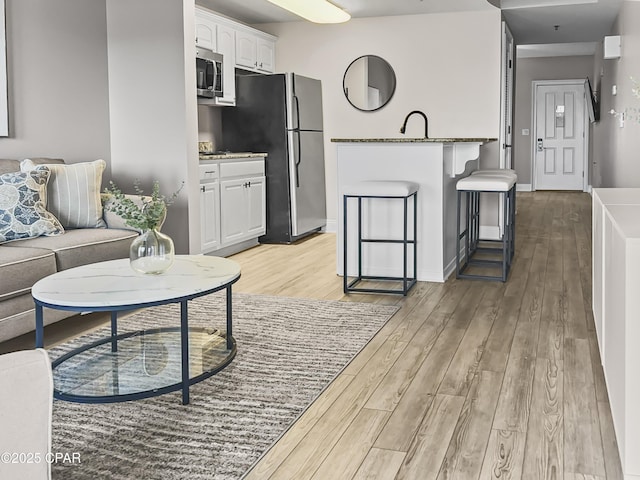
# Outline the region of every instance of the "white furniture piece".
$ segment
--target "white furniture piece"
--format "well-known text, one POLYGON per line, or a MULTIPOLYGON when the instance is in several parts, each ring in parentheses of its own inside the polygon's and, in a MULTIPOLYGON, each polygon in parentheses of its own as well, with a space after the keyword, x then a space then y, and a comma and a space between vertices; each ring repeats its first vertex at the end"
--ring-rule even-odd
POLYGON ((81 312, 111 312, 111 334, 106 338, 78 348, 53 361, 54 395, 58 399, 88 403, 106 403, 141 399, 181 390, 183 404, 189 404, 189 386, 211 376, 227 366, 235 358, 236 346, 232 331, 232 286, 240 277, 240 266, 234 261, 220 257, 200 255, 177 255, 171 269, 160 275, 144 275, 136 272, 129 266, 129 258, 86 265, 58 272, 36 282, 32 289, 36 310, 36 347, 44 346, 43 307, 81 312), (118 313, 172 303, 180 303, 179 326, 147 329, 117 334, 118 313), (188 300, 226 289, 226 332, 215 328, 189 327, 188 300))
POLYGON ((343 290, 345 294, 352 292, 383 293, 398 293, 406 296, 410 288, 416 284, 417 258, 417 241, 418 195, 419 185, 409 181, 364 181, 343 187, 343 213, 345 234, 343 236, 343 290), (363 269, 363 245, 370 244, 393 244, 402 246, 402 276, 392 277, 372 275, 363 269), (370 234, 363 224, 364 209, 372 223, 384 219, 376 214, 376 208, 379 201, 390 201, 402 204, 402 214, 403 226, 401 239, 396 232, 396 235, 382 238, 370 234), (357 234, 358 268, 356 278, 349 282, 348 257, 348 228, 349 224, 348 215, 350 204, 349 199, 355 199, 357 204, 357 234), (385 288, 358 286, 362 281, 368 281, 401 282, 401 288, 385 288), (410 216, 412 227, 409 232, 410 216), (409 245, 413 246, 410 253, 409 245), (410 206, 409 199, 413 200, 410 206))
POLYGON ((226 256, 256 245, 259 237, 266 233, 266 199, 265 154, 239 153, 201 156, 200 162, 201 218, 202 253, 213 253, 222 256, 226 256))
POLYGON ((0 479, 42 480, 51 478, 51 433, 53 386, 50 360, 45 350, 35 349, 0 355, 0 434, 0 479))
POLYGON ((200 104, 227 106, 234 106, 236 102, 235 83, 235 67, 260 73, 273 73, 275 69, 275 47, 276 37, 216 14, 205 8, 196 6, 195 15, 196 45, 223 55, 223 96, 212 99, 197 99, 200 104))
MULTIPOLYGON (((444 282, 455 269, 456 205, 456 193, 455 186, 457 179, 470 165, 477 162, 481 144, 496 140, 488 138, 390 138, 386 139, 332 139, 337 145, 337 205, 341 203, 344 186, 362 181, 383 180, 403 181, 409 179, 419 185, 420 193, 418 201, 418 250, 417 277, 418 281, 444 282)), ((364 267, 373 275, 392 277, 402 276, 402 270, 394 251, 397 245, 365 245, 365 256, 371 260, 371 264, 364 267)), ((372 234, 381 238, 391 238, 394 232, 402 231, 402 207, 388 203, 376 207, 376 220, 374 225, 365 215, 364 223, 371 229, 372 234)), ((343 218, 342 209, 338 209, 337 234, 337 273, 343 275, 343 218)), ((354 248, 347 253, 350 260, 349 271, 356 271, 356 241, 350 239, 349 243, 354 248)), ((348 226, 350 232, 356 232, 356 226, 354 222, 348 226)))
POLYGON ((640 204, 640 188, 593 189, 593 310, 597 336, 623 472, 627 480, 640 478, 640 408, 640 376, 637 369, 640 364, 640 323, 637 316, 640 311, 640 204))
POLYGON ((508 276, 515 250, 515 188, 517 177, 514 173, 495 171, 482 172, 469 176, 458 181, 456 185, 457 193, 457 205, 456 266, 456 278, 495 280, 506 281, 508 276), (497 193, 501 196, 500 210, 501 222, 504 227, 500 240, 482 238, 479 232, 480 228, 480 202, 482 193, 497 193), (468 270, 474 266, 487 267, 496 267, 500 269, 499 274, 491 274, 483 271, 474 273, 468 270), (486 246, 495 242, 500 242, 500 248, 486 246), (498 258, 488 258, 487 255, 498 254, 498 258), (465 228, 460 231, 462 222, 465 228), (463 250, 460 243, 464 245, 463 250))

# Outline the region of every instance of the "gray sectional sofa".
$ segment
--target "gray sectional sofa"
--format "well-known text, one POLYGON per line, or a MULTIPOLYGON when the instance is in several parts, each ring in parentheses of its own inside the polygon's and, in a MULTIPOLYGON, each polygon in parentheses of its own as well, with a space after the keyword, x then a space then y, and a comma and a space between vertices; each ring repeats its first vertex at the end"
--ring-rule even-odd
MULTIPOLYGON (((139 233, 126 227, 121 219, 105 210, 103 217, 107 228, 66 228, 63 234, 55 236, 43 236, 0 243, 0 342, 35 330, 34 304, 31 295, 31 287, 36 281, 55 272, 90 263, 128 257, 130 244, 139 233)), ((73 312, 45 309, 45 325, 73 315, 73 312)), ((20 162, 16 160, 0 160, 0 175, 20 170, 20 162)), ((65 162, 58 159, 30 159, 36 164, 56 164, 65 162)))

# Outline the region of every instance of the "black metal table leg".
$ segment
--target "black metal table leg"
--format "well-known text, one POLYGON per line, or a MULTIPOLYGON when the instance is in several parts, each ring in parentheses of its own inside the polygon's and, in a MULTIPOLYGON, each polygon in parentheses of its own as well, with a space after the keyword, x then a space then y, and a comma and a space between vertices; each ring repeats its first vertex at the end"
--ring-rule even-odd
POLYGON ((232 315, 232 288, 230 284, 226 289, 226 319, 227 325, 226 336, 226 340, 227 350, 231 350, 233 348, 232 315))
POLYGON ((35 315, 36 333, 36 337, 35 344, 36 348, 43 348, 44 346, 43 336, 44 336, 43 311, 43 306, 37 303, 35 305, 35 315))
POLYGON ((190 379, 189 374, 189 350, 188 327, 188 315, 187 300, 181 300, 181 350, 182 382, 182 401, 183 405, 189 404, 189 383, 190 379))
POLYGON ((112 311, 111 314, 111 351, 113 352, 117 352, 117 311, 112 311))

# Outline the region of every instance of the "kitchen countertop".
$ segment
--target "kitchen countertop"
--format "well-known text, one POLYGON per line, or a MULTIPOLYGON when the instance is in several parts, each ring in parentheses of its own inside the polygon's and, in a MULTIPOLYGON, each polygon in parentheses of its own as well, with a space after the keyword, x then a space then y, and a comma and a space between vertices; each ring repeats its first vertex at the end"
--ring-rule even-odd
POLYGON ((499 140, 496 138, 456 138, 450 137, 452 138, 353 138, 349 139, 333 138, 332 137, 331 142, 340 143, 479 143, 477 142, 484 143, 499 140))
POLYGON ((204 155, 199 153, 199 161, 208 160, 224 160, 229 159, 252 158, 258 158, 265 157, 269 154, 265 153, 245 152, 227 152, 229 153, 209 154, 204 155))

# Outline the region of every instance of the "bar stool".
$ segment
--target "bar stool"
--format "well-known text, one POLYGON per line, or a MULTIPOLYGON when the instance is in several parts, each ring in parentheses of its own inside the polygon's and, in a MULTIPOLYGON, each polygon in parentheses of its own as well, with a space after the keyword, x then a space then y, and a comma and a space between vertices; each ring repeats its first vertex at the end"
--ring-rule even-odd
POLYGON ((457 195, 456 277, 491 280, 506 281, 515 251, 515 187, 517 179, 516 174, 502 173, 486 173, 471 175, 458 181, 456 185, 457 195), (480 193, 499 193, 502 201, 502 220, 504 227, 501 240, 487 239, 481 239, 479 234, 480 212, 480 193), (502 270, 499 275, 493 275, 471 274, 466 271, 472 265, 490 267, 498 267, 502 270), (500 254, 499 260, 477 258, 478 253, 500 254), (501 244, 500 248, 479 246, 482 243, 497 243, 501 244), (461 264, 461 243, 464 238, 464 264, 461 264), (465 205, 464 220, 462 216, 462 206, 463 194, 466 201, 465 205), (464 229, 461 233, 461 220, 464 225, 464 229))
MULTIPOLYGON (((517 209, 516 206, 516 186, 514 182, 513 188, 509 191, 510 199, 512 205, 510 222, 511 228, 510 256, 512 260, 515 251, 515 217, 517 209)), ((499 168, 497 169, 481 169, 471 172, 471 175, 504 175, 509 178, 513 178, 517 183, 517 175, 514 169, 499 168)), ((475 216, 476 220, 479 213, 479 206, 475 216)), ((479 202, 479 194, 476 196, 479 202)))
MULTIPOLYGON (((345 294, 354 292, 401 294, 406 296, 411 287, 417 282, 417 193, 420 185, 407 181, 364 181, 343 187, 343 289, 345 294), (385 199, 398 200, 403 203, 403 228, 402 239, 379 238, 363 238, 363 228, 362 224, 363 212, 362 199, 385 199), (396 277, 363 275, 363 243, 374 243, 403 244, 403 277, 396 277), (351 198, 357 199, 358 251, 358 268, 357 277, 349 283, 348 276, 348 202, 351 198), (402 281, 402 289, 387 289, 356 287, 363 280, 402 281), (409 237, 408 218, 409 207, 408 200, 413 197, 413 217, 412 238, 409 237), (413 245, 413 267, 411 277, 409 273, 409 245, 413 245)), ((369 213, 375 208, 371 201, 368 207, 369 213)))

